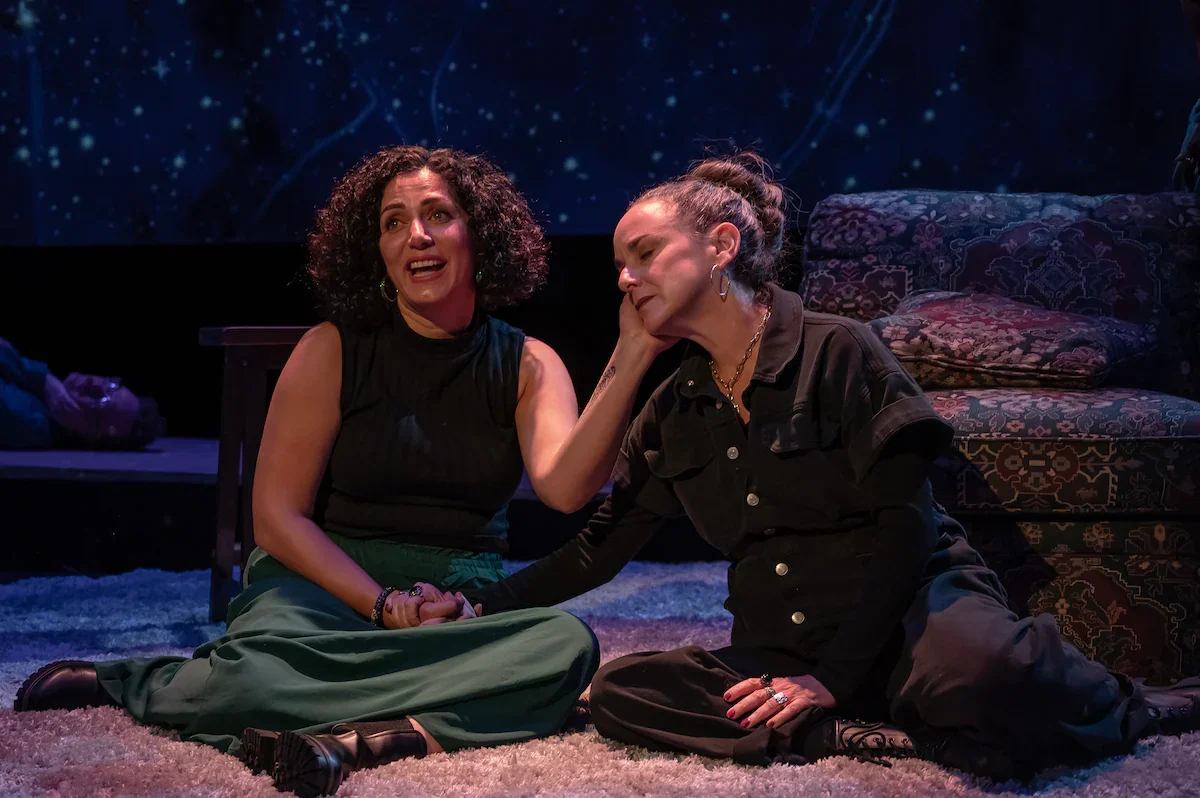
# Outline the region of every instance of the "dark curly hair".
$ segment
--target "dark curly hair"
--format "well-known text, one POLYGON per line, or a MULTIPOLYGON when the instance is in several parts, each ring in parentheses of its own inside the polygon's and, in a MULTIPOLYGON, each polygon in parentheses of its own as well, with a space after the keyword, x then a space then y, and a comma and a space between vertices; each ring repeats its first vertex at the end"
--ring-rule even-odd
POLYGON ((527 202, 505 173, 486 158, 450 149, 429 150, 418 146, 401 146, 382 149, 359 162, 335 186, 325 207, 318 212, 313 230, 309 236, 307 272, 327 320, 359 327, 373 327, 385 319, 390 305, 382 296, 378 285, 387 272, 379 249, 379 213, 384 189, 394 177, 427 168, 445 180, 457 205, 465 212, 471 237, 477 281, 477 305, 488 311, 528 297, 545 282, 547 244, 527 202))
POLYGON ((678 217, 700 234, 719 223, 727 221, 738 227, 741 237, 739 252, 727 268, 728 276, 763 296, 769 283, 779 280, 785 259, 785 229, 787 220, 788 198, 784 187, 774 180, 767 160, 752 151, 744 150, 727 156, 711 157, 695 163, 684 175, 645 190, 630 205, 646 200, 665 200, 672 204, 678 217))

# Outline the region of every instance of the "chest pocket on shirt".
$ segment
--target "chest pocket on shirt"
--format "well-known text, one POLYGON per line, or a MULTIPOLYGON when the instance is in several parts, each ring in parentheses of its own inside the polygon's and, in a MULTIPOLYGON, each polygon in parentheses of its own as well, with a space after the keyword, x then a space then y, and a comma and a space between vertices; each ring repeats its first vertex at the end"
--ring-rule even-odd
POLYGON ((664 428, 662 449, 647 450, 645 456, 650 473, 669 485, 701 537, 727 555, 741 533, 741 520, 738 514, 740 490, 722 464, 714 459, 713 447, 707 437, 668 435, 664 428))
POLYGON ((805 405, 795 409, 791 415, 773 423, 764 423, 761 429, 762 443, 775 457, 774 467, 764 471, 759 477, 760 487, 786 499, 790 517, 789 526, 799 529, 827 529, 835 525, 841 516, 847 501, 846 491, 851 483, 844 450, 839 443, 837 422, 822 424, 805 405))
POLYGON ((662 449, 656 450, 647 450, 645 454, 648 467, 651 473, 660 480, 669 485, 693 521, 698 522, 712 512, 712 506, 718 495, 713 492, 719 489, 720 479, 718 464, 713 462, 713 452, 707 441, 676 437, 664 437, 662 449))
POLYGON ((838 444, 839 426, 836 421, 831 420, 823 423, 816 418, 811 408, 806 405, 802 405, 795 408, 789 417, 762 426, 762 437, 764 445, 776 455, 785 455, 817 449, 828 449, 838 444))
POLYGON ((693 477, 712 460, 712 451, 710 446, 697 446, 696 441, 683 438, 677 438, 670 440, 664 440, 662 448, 658 450, 646 450, 645 456, 650 472, 660 479, 674 483, 685 481, 693 477))

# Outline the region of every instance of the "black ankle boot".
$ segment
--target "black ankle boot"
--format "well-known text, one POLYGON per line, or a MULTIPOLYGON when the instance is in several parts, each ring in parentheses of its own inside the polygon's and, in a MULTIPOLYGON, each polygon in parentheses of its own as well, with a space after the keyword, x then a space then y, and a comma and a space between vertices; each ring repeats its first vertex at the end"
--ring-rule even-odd
POLYGON ((1200 678, 1191 677, 1173 685, 1162 687, 1143 687, 1145 700, 1153 721, 1146 734, 1180 735, 1189 732, 1200 730, 1200 678))
POLYGON ((279 732, 256 728, 248 728, 243 731, 241 739, 241 758, 252 772, 256 774, 267 772, 273 774, 275 759, 275 748, 279 732))
POLYGON ((103 706, 120 706, 100 685, 93 663, 82 661, 57 661, 43 667, 27 678, 18 691, 14 703, 14 710, 18 712, 57 709, 73 709, 103 706))
POLYGON ((1000 782, 1026 776, 1017 771, 1011 756, 1004 751, 979 744, 959 734, 926 730, 910 733, 886 723, 829 718, 818 723, 805 737, 802 753, 809 762, 829 756, 842 755, 869 761, 879 761, 884 758, 913 758, 929 761, 1000 782))
POLYGON ((277 789, 293 792, 303 798, 334 794, 348 775, 355 771, 377 767, 404 758, 426 756, 427 747, 423 737, 407 719, 399 721, 337 724, 329 734, 303 734, 287 731, 281 733, 275 745, 274 781, 277 789))

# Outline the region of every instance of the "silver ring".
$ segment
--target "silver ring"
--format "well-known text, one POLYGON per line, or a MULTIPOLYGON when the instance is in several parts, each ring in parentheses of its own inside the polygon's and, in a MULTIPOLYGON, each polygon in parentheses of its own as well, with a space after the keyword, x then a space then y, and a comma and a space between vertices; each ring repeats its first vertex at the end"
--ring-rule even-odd
POLYGON ((768 674, 764 673, 758 678, 763 687, 769 687, 772 679, 768 674))
POLYGON ((773 700, 781 707, 785 705, 788 700, 788 696, 783 693, 779 693, 773 696, 773 700))
POLYGON ((768 698, 773 698, 778 692, 769 686, 764 689, 768 698))
POLYGON ((409 589, 408 594, 410 596, 419 597, 423 595, 423 588, 419 585, 415 585, 409 589))

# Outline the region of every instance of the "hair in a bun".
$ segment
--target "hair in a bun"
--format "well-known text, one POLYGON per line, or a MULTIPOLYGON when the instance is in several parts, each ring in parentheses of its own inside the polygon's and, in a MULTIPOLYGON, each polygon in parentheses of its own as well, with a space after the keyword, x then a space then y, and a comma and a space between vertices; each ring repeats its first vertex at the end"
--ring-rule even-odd
POLYGON ((760 156, 748 150, 733 155, 709 158, 696 163, 685 175, 646 190, 633 203, 656 199, 670 201, 681 219, 692 225, 697 232, 705 232, 715 225, 727 221, 738 227, 741 237, 740 251, 725 271, 731 278, 759 293, 779 277, 783 260, 786 198, 784 188, 774 180, 768 163, 760 156))

